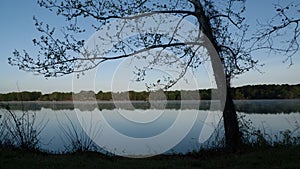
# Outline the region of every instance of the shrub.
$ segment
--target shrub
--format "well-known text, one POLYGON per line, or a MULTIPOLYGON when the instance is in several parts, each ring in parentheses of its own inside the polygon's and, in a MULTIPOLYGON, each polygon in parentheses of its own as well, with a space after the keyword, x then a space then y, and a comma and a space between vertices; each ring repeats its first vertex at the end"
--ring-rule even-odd
POLYGON ((42 119, 38 124, 37 122, 36 113, 34 112, 30 112, 23 110, 20 112, 16 112, 10 109, 10 108, 7 104, 6 106, 2 106, 0 107, 4 108, 4 112, 1 117, 1 124, 0 128, 2 134, 0 136, 2 144, 8 146, 8 145, 23 149, 30 150, 37 150, 41 140, 40 135, 40 134, 47 124, 42 119))

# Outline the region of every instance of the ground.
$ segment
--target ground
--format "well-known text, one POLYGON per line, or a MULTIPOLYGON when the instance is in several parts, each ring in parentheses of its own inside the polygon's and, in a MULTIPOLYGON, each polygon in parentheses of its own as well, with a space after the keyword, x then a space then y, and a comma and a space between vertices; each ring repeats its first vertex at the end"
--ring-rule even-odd
POLYGON ((232 153, 219 152, 213 151, 214 152, 205 151, 198 153, 193 153, 190 155, 177 155, 159 156, 141 159, 133 159, 121 157, 113 157, 105 156, 101 154, 93 152, 75 153, 71 154, 57 155, 45 153, 20 150, 16 150, 4 148, 0 149, 0 168, 4 169, 9 168, 17 169, 18 168, 56 168, 68 168, 72 169, 81 168, 103 168, 107 169, 111 168, 116 169, 120 168, 121 169, 128 168, 132 169, 136 168, 138 169, 143 168, 147 169, 154 168, 179 168, 183 169, 194 168, 209 168, 213 169, 220 168, 227 169, 232 169, 236 168, 241 169, 257 169, 261 168, 276 169, 300 169, 300 146, 294 146, 292 147, 262 148, 243 151, 244 152, 232 153))

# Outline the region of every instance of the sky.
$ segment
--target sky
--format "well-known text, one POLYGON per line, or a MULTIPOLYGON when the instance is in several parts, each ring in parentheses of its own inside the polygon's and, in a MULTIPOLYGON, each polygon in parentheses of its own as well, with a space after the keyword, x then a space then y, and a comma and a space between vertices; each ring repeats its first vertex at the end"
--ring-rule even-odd
MULTIPOLYGON (((122 85, 114 77, 115 72, 118 72, 118 65, 123 63, 118 61, 103 64, 91 74, 92 78, 84 77, 80 80, 88 83, 79 83, 75 75, 67 75, 63 77, 45 79, 42 75, 34 75, 33 73, 21 71, 16 67, 9 66, 7 59, 12 56, 12 52, 16 49, 21 50, 25 49, 30 53, 36 51, 32 43, 32 39, 39 36, 34 26, 33 16, 37 16, 41 20, 43 20, 50 24, 58 27, 64 24, 64 19, 38 6, 35 0, 0 0, 0 24, 1 22, 0 32, 0 93, 6 93, 16 91, 40 91, 44 93, 49 93, 54 91, 69 92, 69 91, 93 89, 96 91, 110 91, 114 88, 111 83, 122 85)), ((298 52, 293 58, 294 64, 291 68, 287 63, 281 63, 285 58, 281 56, 273 55, 266 53, 258 53, 256 57, 260 62, 266 65, 259 70, 264 73, 253 70, 237 77, 232 82, 233 86, 238 86, 260 84, 300 84, 299 74, 300 70, 300 57, 298 52)), ((272 5, 277 0, 249 0, 246 5, 246 10, 247 24, 255 25, 257 19, 272 16, 274 9, 272 5)), ((198 88, 210 88, 212 79, 207 75, 206 80, 198 79, 203 84, 198 88)), ((86 40, 94 33, 89 31, 86 36, 86 40)), ((135 90, 134 86, 128 83, 126 87, 135 90)), ((129 74, 124 74, 123 78, 128 79, 129 74)))

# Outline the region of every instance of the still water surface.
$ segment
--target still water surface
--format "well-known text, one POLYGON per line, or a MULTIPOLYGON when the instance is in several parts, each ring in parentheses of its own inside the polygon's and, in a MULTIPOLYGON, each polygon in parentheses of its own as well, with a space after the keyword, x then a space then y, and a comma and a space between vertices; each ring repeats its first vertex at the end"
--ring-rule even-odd
MULTIPOLYGON (((71 102, 10 102, 2 103, 10 105, 11 109, 17 113, 21 113, 22 109, 31 113, 35 113, 38 121, 48 122, 41 134, 42 142, 40 148, 47 151, 58 152, 63 152, 68 144, 65 138, 66 136, 61 130, 71 128, 73 124, 75 129, 79 134, 85 135, 82 131, 82 125, 93 139, 106 140, 109 144, 115 142, 122 142, 122 140, 118 140, 105 134, 106 129, 104 123, 108 124, 113 130, 125 136, 132 138, 149 138, 158 136, 168 130, 171 130, 174 125, 181 125, 178 130, 172 132, 168 139, 161 140, 161 144, 167 144, 173 142, 168 152, 177 152, 184 153, 214 144, 215 138, 222 139, 223 133, 221 123, 218 123, 221 117, 220 111, 212 109, 210 105, 210 101, 201 101, 198 109, 194 108, 195 101, 186 101, 183 109, 182 102, 176 101, 170 101, 161 107, 151 107, 151 103, 140 101, 130 103, 130 106, 126 103, 119 102, 117 107, 113 102, 98 102, 98 105, 92 104, 88 102, 79 102, 75 104, 71 102), (203 134, 203 128, 207 123, 217 129, 211 135, 203 134), (208 120, 210 114, 214 114, 214 120, 208 120), (177 135, 182 135, 182 139, 178 138, 177 135), (180 121, 179 118, 187 118, 180 121), (120 104, 124 104, 123 108, 120 104), (179 139, 178 143, 175 139, 179 139), (202 136, 208 138, 201 138, 202 136), (102 118, 99 118, 100 114, 102 118)), ((255 127, 261 129, 270 135, 275 135, 282 131, 289 130, 293 131, 299 127, 300 117, 300 100, 252 100, 250 101, 235 101, 236 107, 240 115, 245 115, 245 119, 250 119, 255 127)), ((0 113, 4 113, 3 108, 0 113)), ((293 134, 299 134, 298 131, 293 134)))

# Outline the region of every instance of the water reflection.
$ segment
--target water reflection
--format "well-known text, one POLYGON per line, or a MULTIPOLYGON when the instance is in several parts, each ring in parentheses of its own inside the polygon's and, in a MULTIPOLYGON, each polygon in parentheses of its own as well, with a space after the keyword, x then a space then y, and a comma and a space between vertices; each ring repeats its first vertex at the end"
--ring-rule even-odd
POLYGON ((251 100, 235 101, 236 109, 241 112, 250 113, 264 114, 279 113, 283 113, 300 112, 300 101, 299 99, 296 99, 292 100, 251 100))
MULTIPOLYGON (((244 112, 249 114, 253 113, 262 114, 283 113, 300 112, 300 99, 289 100, 288 99, 284 100, 236 100, 235 105, 238 112, 244 112)), ((39 111, 43 108, 50 109, 54 111, 59 110, 74 110, 74 103, 71 101, 66 101, 62 102, 0 102, 2 104, 9 105, 12 110, 26 110, 39 111)), ((181 108, 181 101, 168 101, 166 105, 165 109, 177 109, 175 110, 184 109, 189 109, 189 107, 195 107, 195 104, 199 104, 199 110, 209 110, 212 102, 214 101, 206 100, 201 100, 200 103, 197 101, 184 101, 185 108, 181 108)), ((82 111, 94 111, 95 109, 104 110, 112 110, 116 108, 115 103, 111 101, 98 101, 98 107, 96 104, 88 102, 76 102, 76 108, 78 108, 82 111), (82 106, 79 105, 82 104, 82 106)), ((141 109, 146 110, 150 108, 151 106, 150 102, 142 101, 133 101, 129 103, 133 106, 127 108, 128 102, 118 101, 118 105, 125 109, 141 109)))
MULTIPOLYGON (((17 113, 21 113, 23 109, 30 112, 36 112, 38 121, 43 119, 49 122, 41 134, 42 141, 41 148, 48 151, 59 152, 65 150, 66 143, 62 141, 63 134, 61 130, 63 126, 67 126, 69 123, 66 116, 70 118, 75 128, 80 130, 82 125, 82 120, 78 117, 78 112, 82 115, 93 115, 89 118, 95 122, 87 121, 84 122, 87 127, 91 124, 95 124, 100 125, 94 128, 102 128, 103 122, 94 117, 100 112, 105 118, 107 123, 115 130, 122 134, 130 137, 139 138, 153 137, 169 129, 174 123, 180 111, 187 116, 196 109, 180 109, 180 102, 173 101, 167 103, 167 108, 161 113, 162 109, 149 109, 149 102, 131 102, 135 109, 116 109, 112 102, 98 102, 98 104, 90 104, 87 102, 83 102, 76 104, 76 108, 74 108, 73 102, 26 102, 22 103, 18 102, 1 103, 8 104, 17 113), (133 119, 137 118, 134 115, 140 113, 140 115, 152 113, 160 116, 157 118, 151 118, 143 123, 139 123, 133 119), (131 115, 131 121, 125 118, 123 113, 127 115, 131 115)), ((287 129, 294 130, 297 124, 300 120, 300 100, 254 100, 252 101, 236 101, 237 110, 253 122, 254 127, 262 129, 270 135, 276 134, 287 129)), ((197 118, 191 129, 179 143, 168 152, 180 152, 182 153, 194 150, 202 146, 206 146, 217 138, 221 139, 223 131, 221 126, 206 143, 200 144, 199 139, 205 121, 209 113, 215 112, 209 109, 210 105, 210 101, 201 101, 197 114, 197 118)), ((100 132, 98 138, 103 138, 103 133, 100 132)), ((196 102, 190 101, 187 103, 192 105, 196 102)), ((0 114, 5 112, 2 108, 0 114)), ((174 131, 174 135, 179 134, 174 131)), ((168 142, 167 138, 165 141, 168 142)))

